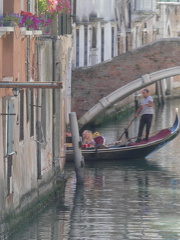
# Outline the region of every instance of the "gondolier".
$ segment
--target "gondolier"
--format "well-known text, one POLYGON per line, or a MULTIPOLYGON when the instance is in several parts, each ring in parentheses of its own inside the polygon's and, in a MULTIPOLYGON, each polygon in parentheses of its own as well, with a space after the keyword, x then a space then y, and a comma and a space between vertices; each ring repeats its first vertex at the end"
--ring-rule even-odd
POLYGON ((153 99, 150 95, 149 97, 149 91, 148 89, 144 89, 142 92, 142 94, 144 98, 141 100, 140 105, 135 114, 135 117, 137 117, 140 112, 141 116, 139 128, 138 137, 136 141, 137 143, 142 141, 142 136, 143 130, 146 124, 146 135, 145 140, 148 141, 149 139, 149 134, 152 121, 154 112, 153 108, 154 102, 153 104, 153 99))

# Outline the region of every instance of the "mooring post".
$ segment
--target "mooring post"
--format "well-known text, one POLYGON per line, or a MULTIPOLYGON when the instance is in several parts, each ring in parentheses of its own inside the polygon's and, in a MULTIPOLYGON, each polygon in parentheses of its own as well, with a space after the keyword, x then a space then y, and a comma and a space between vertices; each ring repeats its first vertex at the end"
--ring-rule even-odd
POLYGON ((72 113, 69 113, 70 124, 72 136, 73 149, 74 153, 75 170, 76 172, 77 184, 83 184, 84 182, 84 168, 85 164, 84 163, 84 159, 82 155, 81 148, 79 132, 78 126, 77 117, 75 112, 70 112, 72 113))
POLYGON ((156 83, 156 89, 158 100, 158 105, 160 106, 162 103, 161 98, 160 87, 160 83, 158 80, 156 83))
POLYGON ((165 104, 165 97, 164 84, 164 79, 163 79, 161 80, 160 81, 160 86, 161 98, 162 104, 165 104))

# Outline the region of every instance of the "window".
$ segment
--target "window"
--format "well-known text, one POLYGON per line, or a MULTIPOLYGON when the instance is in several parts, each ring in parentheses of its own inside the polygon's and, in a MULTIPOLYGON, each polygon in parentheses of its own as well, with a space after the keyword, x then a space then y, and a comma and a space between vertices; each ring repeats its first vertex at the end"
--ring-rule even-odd
POLYGON ((103 63, 104 59, 104 27, 102 27, 101 30, 101 60, 103 63))
POLYGON ((26 111, 27 117, 26 115, 27 122, 29 122, 30 116, 30 91, 28 88, 26 91, 26 111))
POLYGON ((34 136, 34 93, 33 89, 30 89, 30 103, 31 101, 30 108, 30 137, 34 136))
POLYGON ((0 15, 3 15, 3 0, 0 0, 0 15))
POLYGON ((76 22, 76 12, 77 4, 77 0, 72 0, 71 2, 71 6, 73 6, 73 22, 76 22))
POLYGON ((126 36, 126 52, 128 52, 130 48, 129 45, 129 41, 130 37, 128 33, 126 36))
POLYGON ((25 4, 24 0, 20 0, 20 10, 22 11, 26 10, 25 9, 24 2, 25 4))
POLYGON ((79 29, 76 29, 76 65, 78 68, 79 64, 79 29))
POLYGON ((89 28, 85 27, 84 32, 84 66, 87 66, 88 56, 88 29, 89 28))
POLYGON ((13 58, 14 44, 13 46, 14 40, 13 33, 11 33, 7 35, 6 38, 3 39, 2 61, 2 76, 3 78, 8 77, 12 77, 13 75, 13 58))
POLYGON ((6 152, 7 156, 11 154, 12 154, 14 146, 14 115, 13 117, 14 111, 14 105, 13 100, 9 99, 7 99, 6 102, 6 114, 7 112, 6 121, 6 140, 7 138, 6 143, 6 148, 7 148, 6 152))
POLYGON ((114 45, 115 31, 113 26, 112 28, 112 46, 111 53, 111 57, 114 57, 114 45))
POLYGON ((20 141, 24 140, 24 92, 22 89, 20 92, 20 104, 19 119, 19 139, 20 141))
POLYGON ((121 51, 121 38, 122 37, 118 36, 118 55, 120 55, 121 51))
POLYGON ((96 29, 94 26, 92 29, 92 48, 96 48, 97 43, 96 36, 96 29))
POLYGON ((46 89, 42 89, 42 96, 41 111, 41 122, 42 126, 41 133, 41 141, 44 142, 45 142, 46 138, 46 128, 47 130, 46 121, 46 104, 47 98, 46 94, 47 96, 47 91, 46 89))
POLYGON ((12 161, 13 155, 9 155, 11 156, 8 156, 7 161, 7 195, 10 195, 12 192, 12 172, 13 166, 12 161))
POLYGON ((58 35, 60 35, 71 34, 72 32, 71 22, 71 18, 70 14, 62 14, 58 16, 58 35))
POLYGON ((12 171, 13 167, 12 164, 14 148, 14 115, 13 117, 14 111, 14 103, 12 99, 6 99, 6 125, 5 129, 6 143, 6 170, 7 188, 7 195, 11 194, 12 192, 12 171))

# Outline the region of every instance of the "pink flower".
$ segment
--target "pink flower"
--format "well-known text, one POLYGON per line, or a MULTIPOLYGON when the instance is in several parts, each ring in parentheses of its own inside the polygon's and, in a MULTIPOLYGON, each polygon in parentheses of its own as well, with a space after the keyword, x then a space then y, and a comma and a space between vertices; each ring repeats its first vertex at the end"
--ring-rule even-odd
POLYGON ((48 8, 47 12, 52 13, 69 13, 71 10, 70 1, 68 0, 47 0, 48 4, 48 8))

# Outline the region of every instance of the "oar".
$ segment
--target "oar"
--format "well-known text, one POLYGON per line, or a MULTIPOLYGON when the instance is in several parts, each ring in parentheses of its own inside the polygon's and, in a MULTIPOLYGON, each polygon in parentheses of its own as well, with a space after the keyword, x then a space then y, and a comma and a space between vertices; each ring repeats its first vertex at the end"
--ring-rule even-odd
POLYGON ((130 126, 131 126, 134 121, 138 116, 140 113, 142 109, 141 108, 139 112, 138 110, 140 106, 140 104, 138 108, 137 107, 136 115, 132 120, 127 127, 128 128, 125 128, 123 133, 122 134, 118 139, 119 142, 124 135, 125 133, 126 135, 127 140, 128 138, 128 131, 127 131, 130 126))
POLYGON ((124 132, 122 134, 118 139, 119 142, 124 135, 125 134, 127 134, 127 131, 128 129, 132 124, 137 117, 134 117, 131 121, 127 127, 128 128, 125 128, 124 132))

